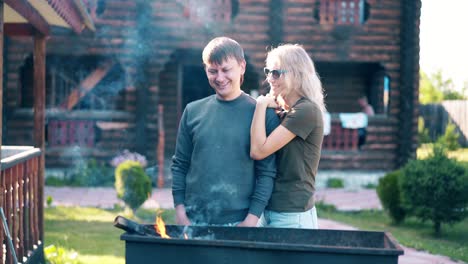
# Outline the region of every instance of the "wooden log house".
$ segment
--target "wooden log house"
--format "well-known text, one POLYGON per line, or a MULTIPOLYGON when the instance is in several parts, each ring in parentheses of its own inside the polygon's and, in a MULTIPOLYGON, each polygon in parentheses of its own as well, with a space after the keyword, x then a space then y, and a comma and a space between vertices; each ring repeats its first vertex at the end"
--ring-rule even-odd
MULTIPOLYGON (((389 0, 114 0, 84 0, 96 28, 96 33, 86 32, 78 36, 59 29, 52 30, 53 39, 48 40, 46 78, 46 164, 52 167, 64 167, 72 165, 78 158, 93 158, 106 162, 123 150, 128 149, 146 155, 150 163, 155 164, 159 146, 164 146, 164 155, 169 158, 174 152, 179 117, 187 103, 212 93, 205 76, 201 61, 201 52, 206 43, 214 37, 224 35, 234 38, 244 47, 248 63, 243 90, 250 93, 254 90, 262 92, 265 87, 262 70, 268 47, 283 43, 298 43, 303 45, 315 62, 325 90, 327 107, 332 117, 332 133, 325 138, 320 169, 390 170, 402 165, 415 154, 416 145, 419 54, 419 22, 421 1, 389 0), (342 129, 337 114, 359 112, 357 98, 364 93, 377 113, 369 121, 367 143, 359 150, 356 146, 356 130, 342 129), (164 140, 158 136, 164 131, 164 140)), ((10 144, 32 144, 33 138, 32 40, 12 36, 5 39, 4 119, 4 141, 10 144)))

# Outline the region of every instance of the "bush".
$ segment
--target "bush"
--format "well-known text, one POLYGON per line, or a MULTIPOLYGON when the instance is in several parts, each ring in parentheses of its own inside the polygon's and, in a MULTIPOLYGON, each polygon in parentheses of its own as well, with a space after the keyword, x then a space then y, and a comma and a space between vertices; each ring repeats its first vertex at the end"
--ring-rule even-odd
POLYGON ((383 177, 379 179, 379 182, 377 188, 377 193, 383 207, 387 212, 395 224, 401 223, 405 219, 406 213, 401 203, 400 194, 399 179, 401 176, 401 171, 397 170, 392 172, 388 173, 383 177))
POLYGON ((79 264, 83 263, 78 260, 78 254, 76 251, 72 250, 67 250, 61 247, 57 247, 54 245, 49 245, 51 246, 47 246, 44 250, 45 257, 46 259, 46 263, 51 264, 79 264))
POLYGON ((446 155, 444 148, 435 144, 433 153, 428 159, 410 161, 402 170, 402 175, 400 183, 402 197, 402 201, 406 211, 409 212, 424 221, 431 220, 434 225, 434 230, 436 234, 440 233, 441 223, 454 223, 462 220, 467 216, 468 196, 468 170, 455 160, 449 159, 446 155))
POLYGON ((360 186, 366 189, 376 189, 377 187, 377 185, 373 183, 367 183, 363 185, 360 186))
POLYGON ((421 117, 419 117, 418 120, 418 139, 419 145, 432 142, 431 141, 431 139, 429 135, 429 131, 425 126, 424 119, 421 117))
POLYGON ((330 178, 328 179, 326 184, 328 188, 342 188, 344 187, 344 183, 342 179, 338 178, 330 178))
POLYGON ((436 143, 441 145, 451 151, 456 150, 460 148, 460 145, 458 141, 459 135, 459 134, 456 130, 456 126, 451 122, 449 122, 446 127, 444 135, 440 136, 437 140, 436 143))
POLYGON ((139 162, 129 160, 124 162, 120 163, 116 169, 115 174, 115 186, 117 193, 118 198, 124 201, 124 202, 133 212, 141 206, 147 199, 151 194, 151 181, 149 176, 145 172, 143 168, 139 162))
POLYGON ((66 181, 67 185, 76 186, 92 186, 90 187, 99 186, 112 186, 114 181, 113 172, 113 168, 105 166, 104 162, 99 162, 94 159, 89 159, 89 160, 77 166, 71 174, 66 181))

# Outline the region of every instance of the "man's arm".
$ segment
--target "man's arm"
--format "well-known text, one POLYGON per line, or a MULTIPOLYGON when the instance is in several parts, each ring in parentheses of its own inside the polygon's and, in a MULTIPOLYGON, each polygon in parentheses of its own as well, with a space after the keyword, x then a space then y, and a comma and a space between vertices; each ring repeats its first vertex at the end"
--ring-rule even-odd
MULTIPOLYGON (((251 200, 249 211, 249 213, 244 221, 238 226, 256 226, 259 218, 263 212, 271 196, 273 188, 274 180, 276 176, 276 158, 275 154, 273 154, 262 160, 255 161, 255 169, 256 185, 251 200)), ((267 109, 266 124, 267 134, 270 134, 280 123, 278 118, 273 109, 267 109)))
POLYGON ((172 164, 171 168, 173 179, 172 188, 172 192, 174 203, 176 210, 176 223, 180 225, 191 225, 190 221, 187 216, 184 203, 185 201, 186 176, 190 166, 192 152, 193 148, 187 125, 187 120, 188 112, 186 108, 183 114, 180 123, 177 137, 175 154, 172 159, 172 164))

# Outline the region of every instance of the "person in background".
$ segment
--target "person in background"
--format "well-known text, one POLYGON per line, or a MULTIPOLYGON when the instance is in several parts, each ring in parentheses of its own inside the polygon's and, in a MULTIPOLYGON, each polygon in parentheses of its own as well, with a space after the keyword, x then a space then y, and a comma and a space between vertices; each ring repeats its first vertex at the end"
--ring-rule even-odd
MULTIPOLYGON (((176 148, 171 168, 173 177, 172 193, 176 210, 176 223, 180 225, 197 225, 256 226, 259 219, 270 198, 276 173, 275 155, 268 155, 257 162, 250 158, 250 126, 255 109, 256 101, 240 89, 246 68, 243 49, 235 40, 225 37, 219 37, 210 41, 203 50, 202 57, 209 84, 215 91, 214 95, 189 103, 186 107, 181 118, 177 137, 176 148)), ((273 109, 264 120, 267 132, 271 132, 280 122, 273 109)))
MULTIPOLYGON (((368 101, 367 96, 363 95, 358 99, 358 103, 361 108, 361 112, 365 114, 369 117, 370 116, 374 116, 375 114, 373 107, 368 103, 368 101)), ((364 144, 365 144, 367 135, 367 131, 366 127, 361 127, 363 128, 358 128, 358 148, 361 149, 364 144)))
POLYGON ((277 155, 277 175, 272 196, 260 222, 260 226, 296 228, 318 228, 317 219, 317 214, 314 202, 315 183, 321 152, 324 131, 323 116, 325 109, 322 86, 312 60, 301 45, 285 44, 271 50, 268 54, 264 71, 271 88, 269 95, 258 97, 254 116, 251 128, 251 158, 260 160, 274 153, 277 155), (276 108, 280 107, 283 111, 281 124, 268 136, 265 124, 266 110, 270 107, 276 108))

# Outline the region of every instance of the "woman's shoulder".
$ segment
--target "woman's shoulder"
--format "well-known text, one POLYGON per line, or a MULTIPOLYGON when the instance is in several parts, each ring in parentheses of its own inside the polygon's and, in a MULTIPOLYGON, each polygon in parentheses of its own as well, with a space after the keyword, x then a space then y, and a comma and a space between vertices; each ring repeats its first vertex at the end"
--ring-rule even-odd
POLYGON ((317 103, 307 98, 303 97, 295 104, 296 105, 292 108, 295 108, 299 110, 302 109, 307 110, 318 111, 316 110, 320 111, 320 108, 317 103))

